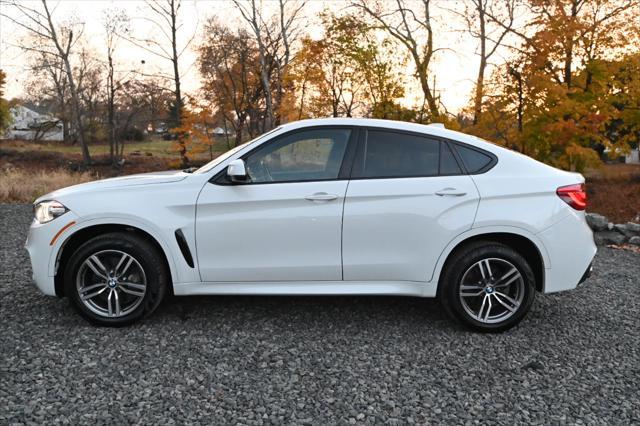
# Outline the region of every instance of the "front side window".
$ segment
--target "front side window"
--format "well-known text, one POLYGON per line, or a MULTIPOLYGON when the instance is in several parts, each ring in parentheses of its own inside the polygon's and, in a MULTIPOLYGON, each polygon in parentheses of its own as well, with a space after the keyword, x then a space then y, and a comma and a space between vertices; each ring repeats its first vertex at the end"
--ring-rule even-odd
POLYGON ((368 178, 380 178, 436 176, 439 172, 440 141, 415 135, 383 131, 373 130, 367 132, 367 139, 362 157, 361 171, 357 177, 368 178))
POLYGON ((201 174, 206 173, 213 169, 213 168, 227 159, 244 148, 250 145, 258 142, 262 140, 266 137, 280 130, 280 126, 261 135, 224 153, 217 157, 194 172, 194 174, 201 174))
POLYGON ((349 129, 329 128, 331 129, 313 129, 297 132, 281 137, 252 153, 245 159, 247 171, 251 183, 287 182, 298 181, 330 180, 338 178, 340 170, 351 132, 349 129))

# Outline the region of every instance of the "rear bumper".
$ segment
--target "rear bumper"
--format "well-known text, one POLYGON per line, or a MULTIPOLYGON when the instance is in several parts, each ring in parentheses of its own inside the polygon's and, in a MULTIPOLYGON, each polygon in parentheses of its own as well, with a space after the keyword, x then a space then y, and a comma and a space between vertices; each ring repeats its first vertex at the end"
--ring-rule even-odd
POLYGON ((591 275, 593 270, 593 263, 594 262, 590 263, 588 267, 585 271, 582 277, 578 283, 578 286, 585 282, 591 275))
POLYGON ((550 293, 573 289, 587 278, 597 249, 593 239, 593 233, 580 213, 573 212, 560 221, 537 235, 544 245, 547 251, 550 264, 545 265, 545 278, 544 293, 550 293))

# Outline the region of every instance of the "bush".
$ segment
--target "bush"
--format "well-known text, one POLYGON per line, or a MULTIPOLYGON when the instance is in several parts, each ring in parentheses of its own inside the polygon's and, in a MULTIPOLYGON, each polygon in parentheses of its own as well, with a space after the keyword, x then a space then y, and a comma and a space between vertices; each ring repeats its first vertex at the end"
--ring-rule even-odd
POLYGON ((139 128, 131 127, 132 128, 122 129, 119 132, 119 140, 132 141, 139 142, 144 141, 145 137, 145 133, 139 128))

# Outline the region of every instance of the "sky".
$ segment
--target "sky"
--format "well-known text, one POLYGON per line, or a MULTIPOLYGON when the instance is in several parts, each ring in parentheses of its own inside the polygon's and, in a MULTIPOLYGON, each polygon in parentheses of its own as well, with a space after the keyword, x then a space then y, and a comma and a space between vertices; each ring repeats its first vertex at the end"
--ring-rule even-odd
MULTIPOLYGON (((432 69, 436 80, 436 87, 443 103, 449 112, 455 113, 468 104, 478 68, 477 41, 463 31, 465 25, 445 9, 462 7, 465 0, 441 0, 435 9, 435 46, 445 48, 437 57, 432 69)), ((49 0, 55 21, 78 20, 84 24, 84 36, 88 45, 104 58, 105 35, 102 22, 105 10, 122 9, 131 19, 132 27, 137 35, 154 36, 153 27, 142 18, 150 15, 142 0, 89 0, 79 1, 63 0, 56 2, 49 0)), ((196 37, 182 57, 180 65, 183 82, 183 89, 187 94, 196 92, 201 84, 195 62, 196 56, 193 50, 198 41, 197 34, 202 32, 205 21, 213 16, 232 26, 245 26, 232 2, 224 0, 183 0, 183 28, 180 34, 184 43, 196 33, 196 37)), ((0 66, 7 74, 7 85, 5 89, 5 98, 22 97, 25 93, 25 83, 28 77, 27 54, 18 47, 26 32, 5 17, 0 16, 0 66)), ((171 72, 171 63, 125 41, 119 40, 116 55, 121 70, 133 69, 149 74, 171 72)), ((305 7, 301 23, 305 31, 315 38, 323 36, 318 14, 323 10, 342 11, 350 5, 347 1, 309 0, 305 7)), ((409 105, 422 103, 422 93, 412 76, 413 71, 410 60, 404 70, 408 83, 403 103, 409 105)), ((12 8, 0 3, 3 13, 16 18, 20 15, 12 8)), ((277 5, 269 0, 264 0, 263 5, 267 11, 277 5)), ((501 55, 506 52, 499 51, 493 60, 498 63, 502 61, 501 55)), ((39 1, 26 0, 33 7, 40 7, 39 1)), ((417 1, 414 6, 419 7, 417 1)))

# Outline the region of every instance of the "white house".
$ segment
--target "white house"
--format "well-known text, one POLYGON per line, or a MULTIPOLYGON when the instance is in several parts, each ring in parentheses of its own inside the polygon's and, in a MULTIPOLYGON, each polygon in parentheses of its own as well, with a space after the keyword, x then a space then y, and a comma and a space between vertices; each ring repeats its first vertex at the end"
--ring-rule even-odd
POLYGON ((60 141, 64 141, 62 123, 58 118, 49 114, 42 114, 20 105, 11 108, 10 112, 12 119, 12 125, 7 131, 7 137, 13 139, 60 141))
POLYGON ((232 135, 232 132, 230 131, 226 131, 221 127, 216 127, 214 130, 214 135, 220 137, 228 135, 232 135))
POLYGON ((629 150, 631 151, 625 156, 625 163, 638 164, 640 163, 640 147, 633 149, 629 150))

